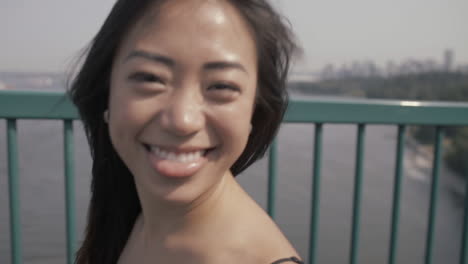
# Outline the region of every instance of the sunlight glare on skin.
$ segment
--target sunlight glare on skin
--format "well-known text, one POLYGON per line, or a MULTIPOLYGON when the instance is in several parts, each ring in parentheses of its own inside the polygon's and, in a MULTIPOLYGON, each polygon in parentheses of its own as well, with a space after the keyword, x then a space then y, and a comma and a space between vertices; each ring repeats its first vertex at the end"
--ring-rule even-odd
POLYGON ((212 18, 213 18, 214 23, 219 24, 227 23, 226 22, 226 18, 224 14, 220 12, 216 12, 214 13, 212 18))

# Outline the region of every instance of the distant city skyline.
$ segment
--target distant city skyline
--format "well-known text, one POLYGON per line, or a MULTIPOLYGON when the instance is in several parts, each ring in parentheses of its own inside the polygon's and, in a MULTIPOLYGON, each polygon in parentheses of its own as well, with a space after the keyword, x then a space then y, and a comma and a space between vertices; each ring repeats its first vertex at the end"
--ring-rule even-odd
POLYGON ((316 71, 304 70, 298 70, 291 72, 289 79, 291 81, 314 81, 338 79, 353 77, 391 77, 399 75, 416 74, 440 72, 459 72, 468 73, 468 63, 464 64, 456 64, 455 61, 456 57, 453 51, 448 49, 443 52, 439 58, 418 60, 414 58, 409 58, 400 62, 397 62, 390 60, 385 63, 380 65, 370 60, 356 60, 349 63, 344 63, 335 65, 330 63, 316 71))
MULTIPOLYGON (((330 64, 338 66, 360 61, 370 61, 383 68, 392 60, 396 65, 408 60, 427 61, 433 60, 440 61, 444 50, 451 50, 454 55, 453 65, 468 64, 468 17, 465 12, 468 8, 468 0, 396 0, 392 1, 374 0, 358 0, 350 2, 334 0, 321 1, 299 0, 272 0, 289 20, 304 50, 304 58, 296 63, 294 70, 316 72, 330 64)), ((98 1, 84 0, 79 1, 69 0, 5 0, 0 3, 0 31, 2 35, 0 45, 0 71, 61 72, 69 70, 71 63, 96 32, 109 12, 114 0, 102 0, 98 1)))

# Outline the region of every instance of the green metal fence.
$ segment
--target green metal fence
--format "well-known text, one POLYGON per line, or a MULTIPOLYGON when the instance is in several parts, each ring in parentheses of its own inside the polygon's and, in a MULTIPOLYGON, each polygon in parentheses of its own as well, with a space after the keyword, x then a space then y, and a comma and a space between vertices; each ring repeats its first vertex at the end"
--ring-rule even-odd
MULTIPOLYGON (((425 264, 431 264, 434 239, 435 216, 437 207, 439 172, 445 126, 468 126, 468 104, 403 101, 371 100, 292 100, 285 117, 286 123, 315 123, 313 155, 311 215, 310 222, 309 263, 316 263, 320 196, 321 166, 323 125, 331 123, 355 124, 357 129, 357 142, 355 164, 355 175, 353 200, 352 223, 349 263, 356 264, 359 250, 359 236, 363 173, 364 146, 366 125, 373 124, 390 124, 398 127, 398 132, 395 171, 394 170, 393 202, 390 227, 391 233, 388 257, 388 264, 395 264, 397 247, 404 150, 405 132, 408 125, 431 125, 436 127, 436 133, 428 222, 426 237, 425 264)), ((65 195, 66 209, 67 263, 73 263, 74 255, 76 249, 73 150, 73 130, 72 121, 78 119, 77 111, 63 93, 55 92, 44 92, 0 91, 0 119, 7 119, 8 174, 9 184, 11 250, 12 264, 22 263, 20 214, 18 156, 16 121, 20 119, 51 119, 62 120, 64 127, 65 195)), ((270 148, 267 212, 274 218, 277 174, 277 145, 275 141, 270 148)), ((468 264, 468 194, 465 199, 464 225, 461 245, 460 264, 468 264)), ((465 191, 468 193, 468 180, 465 191)))

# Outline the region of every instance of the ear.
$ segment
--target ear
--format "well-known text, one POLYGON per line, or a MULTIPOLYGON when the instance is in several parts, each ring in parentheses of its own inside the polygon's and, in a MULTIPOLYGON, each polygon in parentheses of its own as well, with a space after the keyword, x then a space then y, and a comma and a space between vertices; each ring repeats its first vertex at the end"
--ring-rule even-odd
POLYGON ((109 111, 107 110, 105 110, 103 114, 103 118, 106 124, 107 123, 109 122, 109 111))

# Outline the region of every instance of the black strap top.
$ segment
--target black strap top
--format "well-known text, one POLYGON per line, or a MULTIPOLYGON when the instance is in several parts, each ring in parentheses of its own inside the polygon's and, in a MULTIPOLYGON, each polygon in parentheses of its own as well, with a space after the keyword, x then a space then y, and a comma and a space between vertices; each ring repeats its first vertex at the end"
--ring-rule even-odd
POLYGON ((291 257, 289 258, 285 258, 277 260, 270 264, 278 264, 283 263, 292 262, 300 264, 304 264, 305 263, 296 257, 291 257))

